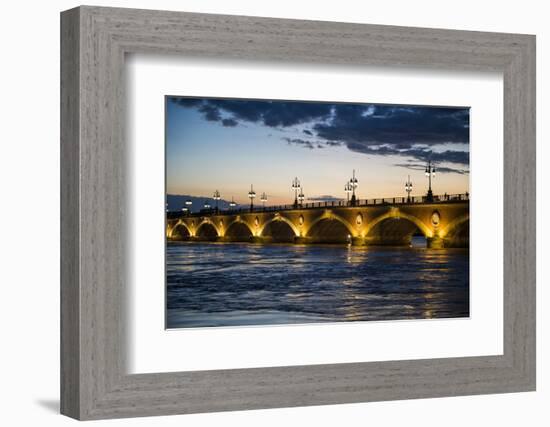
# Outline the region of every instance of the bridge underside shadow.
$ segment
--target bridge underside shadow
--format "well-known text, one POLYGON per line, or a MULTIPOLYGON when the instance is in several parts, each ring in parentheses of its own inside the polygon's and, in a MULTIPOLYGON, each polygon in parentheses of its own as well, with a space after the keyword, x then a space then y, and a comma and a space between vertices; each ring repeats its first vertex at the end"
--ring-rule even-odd
POLYGON ((388 218, 381 221, 371 228, 365 238, 364 244, 368 245, 379 246, 410 246, 411 244, 413 235, 424 236, 424 235, 417 225, 411 221, 401 218, 388 218))
POLYGON ((218 237, 218 233, 214 226, 213 225, 209 223, 205 223, 200 226, 197 231, 196 235, 196 239, 206 241, 216 241, 218 237))
POLYGON ((283 221, 272 221, 265 226, 262 232, 262 239, 264 242, 283 243, 293 243, 295 240, 295 234, 290 225, 283 221))
POLYGON ((311 243, 331 243, 336 244, 351 243, 351 234, 347 227, 341 222, 337 220, 328 218, 329 219, 323 219, 312 226, 307 235, 307 241, 311 243))
POLYGON ((469 248, 469 219, 456 227, 448 233, 445 237, 445 247, 458 248, 469 248))
POLYGON ((249 227, 245 224, 241 222, 237 222, 232 224, 231 224, 225 233, 223 240, 231 242, 247 242, 252 240, 253 235, 249 227))
POLYGON ((170 238, 172 240, 178 241, 182 241, 189 240, 191 236, 191 235, 187 227, 181 224, 177 224, 179 225, 175 226, 171 233, 170 238))

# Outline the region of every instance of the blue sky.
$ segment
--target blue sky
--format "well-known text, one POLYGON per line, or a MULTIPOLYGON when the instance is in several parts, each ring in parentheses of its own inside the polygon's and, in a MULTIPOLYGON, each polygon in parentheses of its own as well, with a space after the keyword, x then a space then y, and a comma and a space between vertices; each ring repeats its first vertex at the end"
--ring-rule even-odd
POLYGON ((300 178, 307 199, 345 198, 344 186, 355 168, 359 184, 357 194, 359 198, 404 196, 404 183, 410 174, 415 195, 425 194, 427 184, 423 169, 428 159, 434 162, 439 172, 433 182, 434 194, 468 192, 469 170, 469 108, 382 105, 200 98, 166 97, 166 133, 167 193, 209 197, 217 189, 225 200, 235 199, 238 203, 248 203, 247 194, 252 183, 257 194, 268 193, 268 204, 292 203, 294 197, 290 187, 294 176, 300 178))

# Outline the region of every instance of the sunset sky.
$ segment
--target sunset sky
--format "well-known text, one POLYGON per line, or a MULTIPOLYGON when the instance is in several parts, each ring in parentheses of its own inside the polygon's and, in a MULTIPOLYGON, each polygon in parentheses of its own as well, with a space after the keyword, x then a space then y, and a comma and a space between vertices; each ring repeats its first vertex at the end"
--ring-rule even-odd
POLYGON ((404 185, 408 175, 413 183, 413 196, 426 194, 428 183, 423 171, 429 158, 438 170, 432 184, 434 194, 469 192, 469 108, 409 106, 388 105, 201 98, 166 97, 166 136, 167 194, 210 197, 216 188, 225 200, 235 199, 238 204, 248 204, 247 194, 252 183, 258 196, 264 191, 268 196, 267 205, 292 203, 295 198, 290 186, 295 175, 301 181, 307 201, 346 199, 344 188, 354 169, 359 183, 356 196, 361 199, 406 196, 404 185))

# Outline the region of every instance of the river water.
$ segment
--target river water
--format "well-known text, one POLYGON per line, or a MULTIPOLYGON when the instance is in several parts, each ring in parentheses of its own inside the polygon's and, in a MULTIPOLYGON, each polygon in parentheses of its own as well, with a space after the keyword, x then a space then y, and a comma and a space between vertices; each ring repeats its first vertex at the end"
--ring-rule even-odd
POLYGON ((167 246, 167 328, 286 324, 299 323, 469 317, 469 251, 462 249, 425 249, 424 241, 413 238, 413 247, 356 247, 341 245, 313 245, 224 243, 170 242, 167 246))

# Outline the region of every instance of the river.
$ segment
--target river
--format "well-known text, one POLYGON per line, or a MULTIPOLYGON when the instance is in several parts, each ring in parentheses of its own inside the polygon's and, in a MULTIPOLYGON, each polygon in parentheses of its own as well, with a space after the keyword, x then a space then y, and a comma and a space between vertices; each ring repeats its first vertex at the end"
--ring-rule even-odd
POLYGON ((424 240, 414 237, 412 247, 360 247, 341 245, 317 245, 168 242, 166 254, 166 277, 167 328, 289 324, 299 323, 469 317, 469 251, 464 249, 425 249, 424 240))

